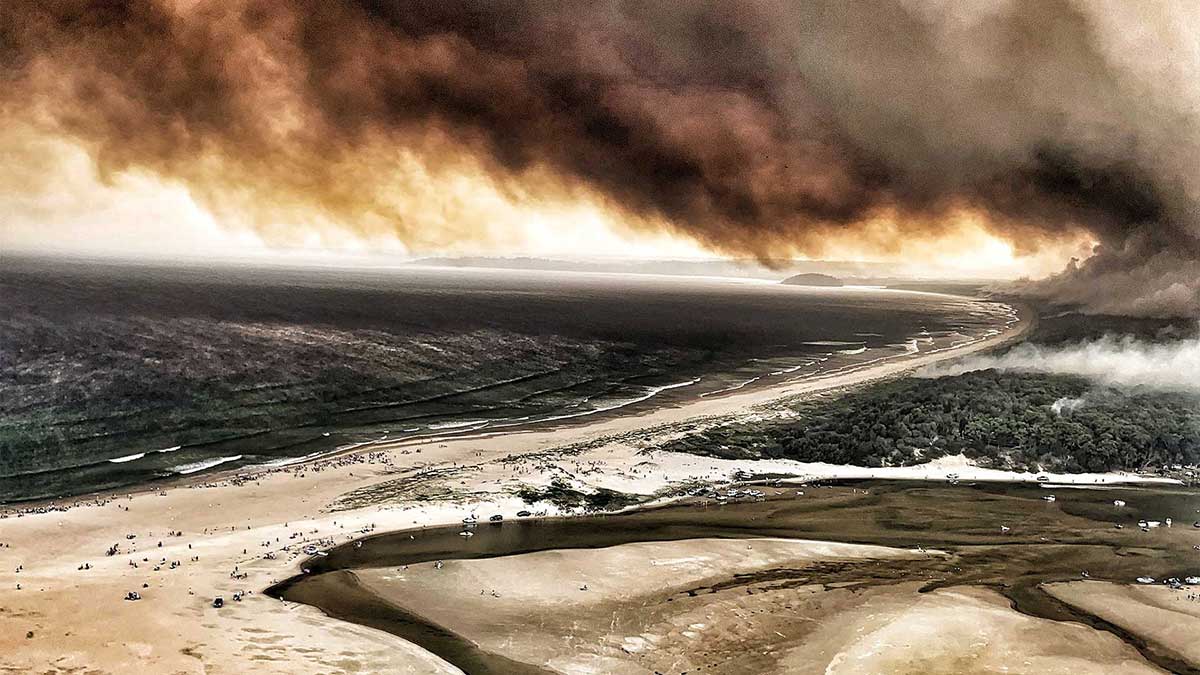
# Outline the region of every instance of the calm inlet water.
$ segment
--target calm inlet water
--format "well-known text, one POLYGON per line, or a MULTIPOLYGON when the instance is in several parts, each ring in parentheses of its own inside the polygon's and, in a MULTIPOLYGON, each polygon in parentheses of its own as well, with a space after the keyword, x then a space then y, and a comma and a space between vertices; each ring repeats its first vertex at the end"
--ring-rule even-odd
POLYGON ((633 413, 702 396, 721 395, 962 344, 996 332, 1012 318, 1008 307, 930 294, 864 289, 813 289, 750 281, 568 273, 426 269, 254 269, 246 267, 159 267, 11 259, 0 270, 0 503, 70 495, 249 465, 281 464, 376 440, 466 433, 538 423, 578 424, 602 414, 633 413))

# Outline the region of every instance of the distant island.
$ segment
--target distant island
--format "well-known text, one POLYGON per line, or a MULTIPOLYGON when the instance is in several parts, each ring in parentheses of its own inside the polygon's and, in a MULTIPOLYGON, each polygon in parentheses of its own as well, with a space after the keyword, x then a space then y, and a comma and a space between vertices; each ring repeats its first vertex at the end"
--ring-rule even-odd
POLYGON ((809 286, 832 287, 839 287, 844 286, 844 282, 840 278, 829 275, 817 273, 801 273, 785 279, 780 283, 787 285, 809 286))

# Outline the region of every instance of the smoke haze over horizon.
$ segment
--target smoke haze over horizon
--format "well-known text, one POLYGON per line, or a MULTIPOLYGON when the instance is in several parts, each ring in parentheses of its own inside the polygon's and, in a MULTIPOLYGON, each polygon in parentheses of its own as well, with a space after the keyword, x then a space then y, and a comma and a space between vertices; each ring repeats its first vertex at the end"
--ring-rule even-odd
POLYGON ((126 2, 9 0, 0 5, 0 136, 0 207, 12 214, 0 242, 57 235, 33 230, 69 210, 105 237, 106 222, 133 219, 153 238, 165 236, 155 222, 192 216, 204 229, 290 243, 299 230, 412 251, 456 250, 466 243, 501 245, 519 229, 529 237, 573 243, 569 222, 678 247, 763 259, 859 255, 939 258, 999 239, 1017 255, 1085 256, 1051 279, 1021 285, 1022 292, 1093 311, 1153 316, 1200 314, 1200 46, 1200 7, 1192 4, 1075 2, 1069 0, 681 3, 364 0, 130 0, 126 2), (93 165, 102 189, 151 185, 152 198, 99 215, 66 178, 93 165), (202 208, 181 214, 181 193, 202 208))

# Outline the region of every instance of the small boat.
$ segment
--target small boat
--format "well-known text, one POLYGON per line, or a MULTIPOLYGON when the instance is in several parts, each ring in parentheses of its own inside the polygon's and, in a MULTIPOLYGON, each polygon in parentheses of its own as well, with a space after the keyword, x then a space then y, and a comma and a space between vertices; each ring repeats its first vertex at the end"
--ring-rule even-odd
POLYGON ((1042 500, 1049 502, 1055 502, 1057 498, 1053 495, 1048 495, 1041 498, 1044 499, 1042 500))
POLYGON ((461 520, 465 524, 473 524, 478 522, 478 518, 473 514, 466 517, 461 520))
POLYGON ((470 531, 466 530, 465 530, 458 533, 459 535, 460 536, 468 538, 474 536, 474 533, 470 531))
POLYGON ((1114 500, 1113 504, 1117 507, 1124 507, 1126 504, 1126 502, 1122 500, 1114 500))
POLYGON ((1040 475, 1035 478, 1039 482, 1047 482, 1049 481, 1049 477, 1044 475, 1040 475))
POLYGON ((1006 533, 1010 531, 1010 527, 1002 525, 999 530, 1003 533, 1006 533))
POLYGON ((1136 579, 1136 581, 1141 584, 1151 584, 1155 583, 1155 579, 1153 577, 1145 576, 1141 576, 1136 579))
POLYGON ((503 520, 503 515, 499 514, 495 514, 489 518, 489 521, 494 522, 499 522, 503 520))
POLYGON ((1189 576, 1184 578, 1184 583, 1188 585, 1200 585, 1200 576, 1189 576))
POLYGON ((308 545, 303 548, 303 552, 307 555, 314 555, 318 553, 318 548, 314 545, 308 545))
POLYGON ((517 513, 518 518, 519 517, 528 517, 532 515, 531 511, 526 510, 522 510, 517 513))

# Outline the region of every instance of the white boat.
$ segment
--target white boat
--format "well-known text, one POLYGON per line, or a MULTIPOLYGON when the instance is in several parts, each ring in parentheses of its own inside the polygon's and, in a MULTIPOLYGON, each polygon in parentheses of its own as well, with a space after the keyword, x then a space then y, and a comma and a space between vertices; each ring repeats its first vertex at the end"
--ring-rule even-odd
POLYGON ((1114 500, 1113 504, 1117 507, 1124 507, 1126 504, 1126 502, 1122 500, 1114 500))
POLYGON ((1200 576, 1189 576, 1184 578, 1184 583, 1190 585, 1200 585, 1200 576))
POLYGON ((465 530, 460 532, 459 531, 459 536, 466 537, 470 537, 474 536, 474 533, 470 531, 465 530))
POLYGON ((1010 531, 1010 528, 1007 526, 1003 526, 1003 524, 1000 528, 1001 533, 1006 533, 1010 531))
POLYGON ((1141 576, 1136 579, 1138 583, 1145 584, 1151 584, 1155 583, 1155 579, 1153 577, 1145 576, 1141 576))
POLYGON ((1053 495, 1048 495, 1041 498, 1044 499, 1042 500, 1049 502, 1055 502, 1057 498, 1053 495))

